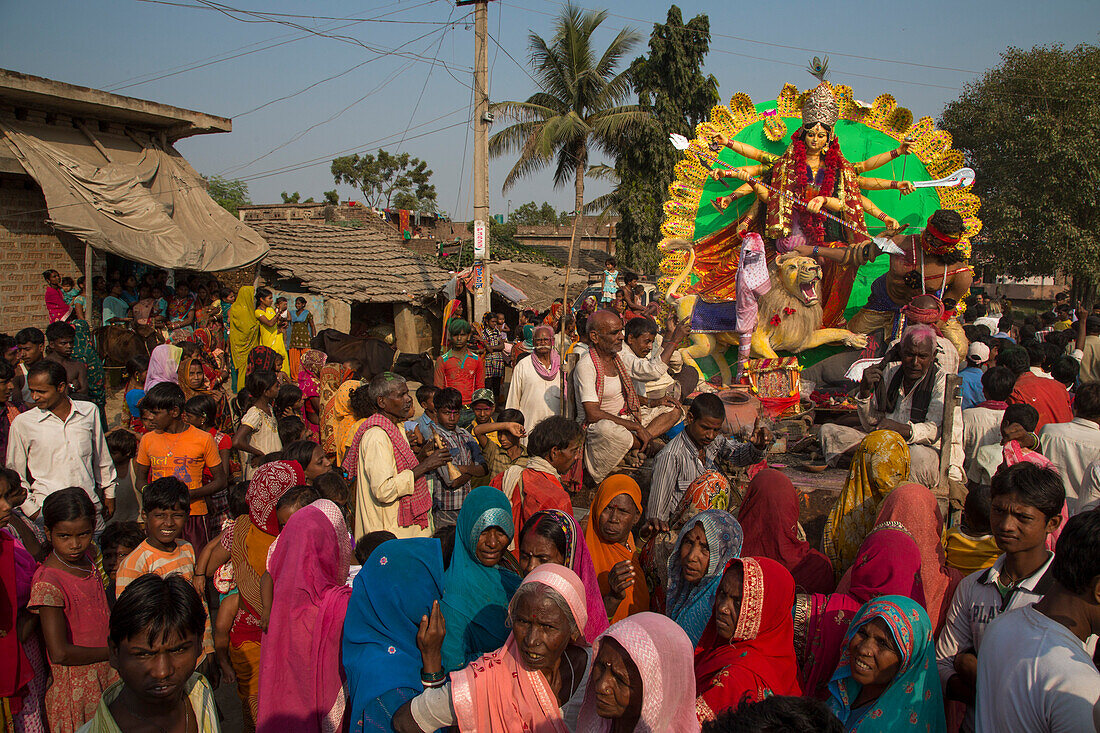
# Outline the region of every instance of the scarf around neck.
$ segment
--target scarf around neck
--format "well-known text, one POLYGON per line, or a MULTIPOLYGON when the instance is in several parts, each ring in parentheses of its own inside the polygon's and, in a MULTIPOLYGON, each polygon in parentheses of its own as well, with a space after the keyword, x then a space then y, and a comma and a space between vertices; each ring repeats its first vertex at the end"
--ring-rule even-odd
MULTIPOLYGON (((638 420, 640 409, 640 403, 629 374, 617 353, 614 358, 617 375, 619 377, 624 397, 624 406, 620 414, 628 414, 638 420)), ((593 363, 596 377, 596 387, 598 399, 603 400, 605 372, 601 357, 596 354, 595 349, 590 349, 587 354, 593 363)))
MULTIPOLYGON (((342 466, 349 474, 357 470, 358 454, 362 439, 366 431, 372 427, 378 427, 385 431, 392 445, 397 472, 414 469, 419 463, 408 441, 398 434, 399 428, 390 420, 382 414, 376 413, 361 422, 359 427, 344 458, 342 466)), ((432 501, 426 476, 422 475, 415 480, 415 490, 411 495, 399 498, 398 524, 404 528, 416 525, 422 528, 428 528, 432 501)))

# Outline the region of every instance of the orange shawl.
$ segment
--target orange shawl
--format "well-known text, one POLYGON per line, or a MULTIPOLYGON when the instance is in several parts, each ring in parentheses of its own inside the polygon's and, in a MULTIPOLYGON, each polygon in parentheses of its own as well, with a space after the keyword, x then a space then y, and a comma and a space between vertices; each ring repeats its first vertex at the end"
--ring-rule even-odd
POLYGON ((599 516, 611 501, 621 494, 629 495, 640 513, 642 511, 640 487, 634 479, 621 474, 615 474, 606 478, 600 485, 594 497, 590 512, 586 521, 585 536, 596 572, 601 594, 609 594, 609 574, 614 565, 625 560, 631 561, 634 566, 635 576, 634 584, 629 588, 610 620, 614 623, 635 613, 649 610, 650 603, 649 592, 639 559, 633 535, 628 536, 627 544, 605 542, 595 529, 599 516))

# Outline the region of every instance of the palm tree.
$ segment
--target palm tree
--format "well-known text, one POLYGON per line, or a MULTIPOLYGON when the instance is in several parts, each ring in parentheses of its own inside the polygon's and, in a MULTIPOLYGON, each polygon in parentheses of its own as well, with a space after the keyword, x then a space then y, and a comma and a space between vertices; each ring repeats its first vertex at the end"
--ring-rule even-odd
POLYGON ((520 157, 502 185, 505 192, 520 178, 555 163, 554 180, 556 186, 562 186, 572 179, 575 185, 574 240, 578 221, 584 210, 584 183, 591 148, 613 155, 615 138, 652 122, 650 116, 637 105, 622 105, 632 92, 626 70, 615 72, 621 60, 639 40, 639 36, 630 29, 621 30, 598 59, 591 37, 607 16, 607 12, 582 10, 570 4, 565 5, 549 42, 535 33, 529 36, 529 56, 540 90, 524 102, 506 101, 493 104, 493 111, 516 122, 492 136, 489 142, 490 154, 496 157, 514 150, 520 157))

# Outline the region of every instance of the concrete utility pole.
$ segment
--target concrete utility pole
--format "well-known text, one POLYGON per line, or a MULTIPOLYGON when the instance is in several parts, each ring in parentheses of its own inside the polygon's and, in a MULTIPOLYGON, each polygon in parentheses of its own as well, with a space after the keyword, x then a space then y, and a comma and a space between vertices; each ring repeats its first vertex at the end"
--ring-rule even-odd
POLYGON ((473 4, 475 17, 474 118, 474 152, 473 167, 474 189, 474 317, 479 323, 485 313, 491 311, 491 287, 489 229, 490 213, 488 151, 488 129, 493 119, 489 109, 487 47, 487 9, 489 0, 458 0, 457 6, 473 4))

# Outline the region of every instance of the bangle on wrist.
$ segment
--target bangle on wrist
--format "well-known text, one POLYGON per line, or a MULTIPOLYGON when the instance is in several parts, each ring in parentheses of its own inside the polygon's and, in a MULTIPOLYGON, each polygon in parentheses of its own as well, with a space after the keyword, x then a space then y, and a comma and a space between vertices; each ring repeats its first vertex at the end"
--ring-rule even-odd
POLYGON ((891 183, 890 188, 896 190, 900 189, 900 182, 896 181, 891 181, 891 183))
POLYGON ((436 672, 427 672, 422 669, 420 674, 422 683, 431 684, 441 682, 446 679, 446 672, 442 670, 442 669, 436 672))
POLYGON ((1033 442, 1034 441, 1033 445, 1033 449, 1037 449, 1040 443, 1039 438, 1035 432, 1031 432, 1027 434, 1032 438, 1033 442))
POLYGON ((899 149, 895 149, 890 152, 891 160, 895 159, 901 155, 899 154, 901 154, 899 149))

